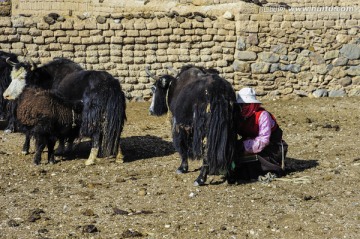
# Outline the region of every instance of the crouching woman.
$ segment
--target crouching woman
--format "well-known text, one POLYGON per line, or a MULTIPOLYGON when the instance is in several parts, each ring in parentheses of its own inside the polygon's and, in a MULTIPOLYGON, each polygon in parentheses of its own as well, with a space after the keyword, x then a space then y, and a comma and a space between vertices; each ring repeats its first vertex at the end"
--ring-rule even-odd
POLYGON ((276 121, 275 117, 261 106, 261 102, 257 100, 255 90, 251 88, 243 88, 236 94, 239 111, 239 117, 236 117, 238 122, 236 122, 237 128, 237 134, 242 137, 237 142, 236 154, 231 166, 229 182, 235 179, 245 179, 243 180, 255 179, 266 174, 273 177, 283 176, 285 173, 285 162, 284 162, 287 151, 287 144, 282 139, 283 132, 276 121))

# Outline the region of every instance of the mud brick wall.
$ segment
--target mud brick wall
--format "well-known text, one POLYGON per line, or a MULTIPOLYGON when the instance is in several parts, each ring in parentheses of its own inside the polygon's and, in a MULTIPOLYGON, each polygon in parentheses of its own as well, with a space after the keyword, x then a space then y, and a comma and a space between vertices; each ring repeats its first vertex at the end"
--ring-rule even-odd
POLYGON ((303 96, 331 96, 360 95, 360 7, 350 1, 314 1, 309 5, 309 1, 293 0, 288 4, 293 9, 280 7, 276 1, 261 7, 254 4, 223 0, 199 1, 176 0, 162 1, 163 5, 157 5, 152 1, 132 1, 133 5, 127 5, 129 1, 98 0, 94 1, 63 0, 51 1, 37 1, 30 5, 31 1, 12 1, 11 15, 0 15, 0 49, 22 55, 27 54, 37 63, 45 63, 56 57, 66 57, 78 62, 86 69, 105 70, 112 74, 120 80, 128 98, 134 100, 150 99, 150 87, 153 82, 145 74, 144 68, 149 65, 156 74, 167 73, 166 65, 178 69, 185 64, 193 64, 218 69, 223 77, 233 84, 236 90, 246 86, 253 86, 260 96, 274 98, 298 95, 303 96), (314 7, 350 7, 347 9, 300 9, 307 6, 314 7), (57 13, 61 16, 57 19, 49 18, 48 13, 57 13))

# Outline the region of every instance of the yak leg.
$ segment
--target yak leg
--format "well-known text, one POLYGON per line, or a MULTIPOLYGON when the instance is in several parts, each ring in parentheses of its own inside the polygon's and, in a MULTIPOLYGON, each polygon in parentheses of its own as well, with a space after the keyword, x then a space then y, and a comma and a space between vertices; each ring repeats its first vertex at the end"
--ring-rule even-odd
POLYGON ((24 155, 30 154, 29 153, 30 143, 31 137, 30 132, 26 132, 25 135, 25 140, 22 148, 22 152, 20 152, 24 155))
POLYGON ((202 168, 201 166, 200 174, 196 180, 195 179, 194 186, 201 186, 205 184, 207 177, 208 173, 209 173, 208 156, 207 140, 205 137, 202 142, 203 161, 202 168))
POLYGON ((41 161, 41 155, 46 145, 46 138, 42 136, 35 136, 35 143, 36 147, 34 159, 34 164, 39 165, 41 161))
POLYGON ((124 161, 124 156, 121 149, 120 144, 119 145, 118 153, 116 157, 116 161, 114 162, 119 163, 123 163, 124 161))
POLYGON ((92 146, 91 151, 89 157, 85 162, 86 167, 87 166, 95 164, 97 159, 98 159, 97 156, 99 151, 100 139, 100 134, 98 133, 94 135, 93 134, 92 141, 92 146))
POLYGON ((56 142, 56 140, 52 138, 48 138, 47 142, 48 154, 48 163, 53 164, 55 163, 54 151, 54 147, 56 142))
POLYGON ((207 163, 207 160, 204 159, 203 162, 203 164, 200 171, 200 175, 198 177, 194 182, 194 186, 200 186, 204 185, 207 179, 207 176, 209 171, 209 167, 207 163))
POLYGON ((184 129, 179 129, 176 125, 173 130, 173 140, 174 146, 177 152, 179 152, 181 159, 181 163, 176 172, 178 174, 188 173, 188 160, 189 154, 188 156, 189 151, 188 140, 188 136, 184 129))
POLYGON ((60 155, 64 154, 65 148, 65 140, 63 138, 59 138, 59 144, 55 152, 56 155, 60 155))

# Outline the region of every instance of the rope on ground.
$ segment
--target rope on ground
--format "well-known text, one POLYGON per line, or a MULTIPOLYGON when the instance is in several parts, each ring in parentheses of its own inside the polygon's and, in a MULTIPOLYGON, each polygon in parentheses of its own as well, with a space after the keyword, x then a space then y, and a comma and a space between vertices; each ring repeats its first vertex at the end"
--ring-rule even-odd
POLYGON ((297 177, 291 178, 278 178, 276 174, 268 172, 267 174, 263 176, 259 176, 258 179, 259 182, 266 184, 276 180, 277 181, 291 182, 297 184, 303 184, 310 183, 312 182, 310 177, 308 176, 297 177))

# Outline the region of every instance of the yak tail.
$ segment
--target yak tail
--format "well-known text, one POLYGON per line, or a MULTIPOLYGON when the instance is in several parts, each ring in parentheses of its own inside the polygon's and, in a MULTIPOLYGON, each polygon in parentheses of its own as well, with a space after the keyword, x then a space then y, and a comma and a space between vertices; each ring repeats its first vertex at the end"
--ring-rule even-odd
POLYGON ((116 156, 120 146, 120 137, 126 118, 126 112, 125 114, 126 107, 125 96, 118 82, 115 84, 111 84, 107 87, 104 86, 100 92, 94 89, 94 90, 89 89, 85 91, 83 114, 82 119, 81 134, 84 136, 94 137, 94 135, 100 137, 98 157, 116 156))
POLYGON ((212 96, 208 96, 208 103, 195 107, 194 116, 194 126, 193 151, 196 158, 200 160, 200 156, 204 157, 207 161, 209 169, 209 174, 226 174, 228 170, 234 154, 236 135, 233 118, 234 108, 233 101, 225 98, 223 94, 215 94, 212 96))

